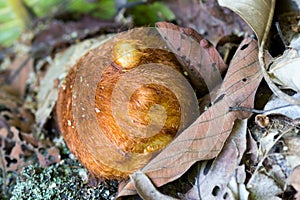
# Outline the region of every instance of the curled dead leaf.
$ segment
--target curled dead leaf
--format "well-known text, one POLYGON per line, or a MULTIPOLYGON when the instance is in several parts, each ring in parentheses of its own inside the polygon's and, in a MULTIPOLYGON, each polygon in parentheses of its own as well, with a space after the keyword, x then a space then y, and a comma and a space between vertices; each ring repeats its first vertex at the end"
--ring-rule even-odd
POLYGON ((135 187, 137 192, 141 198, 142 197, 143 199, 152 200, 162 199, 165 200, 175 200, 177 199, 163 194, 158 191, 154 186, 147 176, 142 172, 141 171, 137 171, 130 176, 131 181, 133 181, 135 187))
POLYGON ((194 29, 190 28, 182 28, 171 23, 163 22, 157 22, 156 25, 158 31, 164 39, 169 47, 175 54, 177 58, 182 65, 187 77, 192 84, 198 95, 202 96, 208 92, 211 92, 218 85, 222 83, 222 77, 227 69, 227 65, 226 65, 216 49, 209 41, 205 39, 198 33, 194 29))
POLYGON ((300 66, 300 58, 296 49, 289 49, 284 52, 284 54, 275 60, 273 62, 270 67, 270 69, 268 72, 273 81, 283 86, 294 90, 298 92, 300 92, 300 78, 299 80, 300 69, 299 64, 300 66))
POLYGON ((275 0, 263 0, 265 1, 257 0, 218 0, 219 4, 230 9, 243 18, 253 30, 256 34, 258 38, 259 42, 259 44, 261 43, 265 34, 270 27, 272 25, 268 22, 273 18, 274 9, 275 5, 275 0))
POLYGON ((300 190, 300 178, 299 180, 300 174, 300 165, 294 168, 292 173, 288 178, 288 180, 287 180, 289 184, 292 184, 294 188, 298 191, 299 194, 300 190))

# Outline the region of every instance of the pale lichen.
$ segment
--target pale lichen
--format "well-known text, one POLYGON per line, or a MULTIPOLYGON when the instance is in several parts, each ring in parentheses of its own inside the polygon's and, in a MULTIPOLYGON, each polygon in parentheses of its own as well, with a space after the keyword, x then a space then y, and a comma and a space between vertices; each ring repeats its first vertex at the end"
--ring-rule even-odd
POLYGON ((23 169, 12 192, 11 200, 17 200, 24 199, 28 200, 33 199, 37 200, 58 199, 114 199, 117 189, 117 182, 101 182, 98 186, 92 187, 87 184, 86 176, 87 172, 78 162, 68 158, 62 163, 58 163, 45 168, 43 168, 36 164, 30 165, 24 168, 23 169))

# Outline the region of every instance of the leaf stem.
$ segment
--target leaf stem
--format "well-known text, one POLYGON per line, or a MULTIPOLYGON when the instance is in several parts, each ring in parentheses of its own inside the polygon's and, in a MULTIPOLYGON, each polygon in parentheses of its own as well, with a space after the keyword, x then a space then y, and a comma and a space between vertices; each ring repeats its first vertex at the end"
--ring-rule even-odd
POLYGON ((244 111, 258 114, 262 114, 266 112, 268 112, 279 109, 284 108, 291 106, 295 106, 291 104, 286 104, 288 105, 285 105, 274 108, 266 110, 261 110, 255 109, 244 107, 229 107, 228 111, 244 111))

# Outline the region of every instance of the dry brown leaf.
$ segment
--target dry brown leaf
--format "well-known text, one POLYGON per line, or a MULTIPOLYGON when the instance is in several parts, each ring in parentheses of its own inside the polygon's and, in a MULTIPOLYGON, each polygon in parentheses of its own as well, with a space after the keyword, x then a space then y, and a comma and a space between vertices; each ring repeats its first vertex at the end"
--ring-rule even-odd
MULTIPOLYGON (((286 100, 291 103, 296 104, 300 104, 300 101, 289 96, 281 91, 272 81, 270 75, 266 72, 265 55, 265 44, 268 38, 270 28, 271 28, 272 21, 275 8, 275 0, 267 0, 263 1, 257 0, 250 0, 252 1, 244 0, 243 1, 237 0, 233 1, 227 0, 218 0, 219 4, 227 7, 231 9, 242 17, 252 28, 255 32, 258 38, 260 47, 259 54, 259 60, 263 76, 271 90, 272 90, 274 94, 286 100)), ((289 85, 295 86, 295 79, 293 75, 293 78, 288 80, 289 85)), ((294 2, 290 0, 289 4, 294 4, 294 2)))
MULTIPOLYGON (((263 113, 266 115, 275 114, 279 114, 284 115, 287 117, 296 120, 294 119, 300 118, 300 106, 298 105, 290 105, 289 102, 288 102, 283 99, 278 98, 277 96, 273 96, 267 104, 265 105, 264 110, 268 112, 263 113), (281 107, 283 108, 278 108, 281 107), (285 106, 287 107, 284 107, 285 106)), ((296 93, 296 94, 292 96, 296 99, 300 99, 300 93, 296 93)))
POLYGON ((0 166, 4 171, 17 171, 28 164, 28 163, 32 161, 27 161, 27 158, 34 155, 38 158, 38 161, 43 168, 51 164, 60 162, 60 153, 57 147, 50 147, 44 144, 33 137, 32 134, 25 134, 21 132, 14 127, 10 127, 3 122, 4 126, 2 125, 0 128, 0 141, 3 141, 0 145, 0 152, 3 157, 1 158, 4 166, 0 166), (44 153, 39 152, 43 149, 44 153))
MULTIPOLYGON (((253 107, 254 96, 257 88, 262 78, 257 58, 258 51, 257 42, 249 37, 242 42, 235 55, 231 63, 223 83, 217 97, 210 108, 206 111, 187 129, 182 133, 156 157, 145 166, 142 170, 151 180, 157 187, 163 185, 180 177, 183 173, 187 171, 191 165, 200 160, 205 160, 213 158, 218 155, 231 131, 236 119, 243 119, 249 117, 249 113, 239 111, 229 112, 229 106, 237 107, 235 106, 253 107)), ((123 189, 120 193, 120 196, 134 194, 134 187, 131 181, 123 189)))
POLYGON ((300 199, 300 178, 299 180, 300 174, 300 165, 296 167, 295 167, 292 173, 288 178, 287 182, 293 186, 297 191, 297 193, 295 197, 298 200, 300 199))
POLYGON ((300 165, 300 139, 298 135, 294 136, 284 137, 284 142, 287 148, 287 152, 284 153, 288 154, 285 156, 287 161, 290 165, 292 169, 300 165))
POLYGON ((0 167, 4 172, 9 171, 16 171, 27 164, 27 158, 35 154, 38 158, 41 165, 46 166, 52 163, 60 161, 60 152, 56 147, 50 148, 46 145, 34 138, 32 133, 29 133, 34 120, 31 114, 28 110, 24 109, 23 103, 17 94, 13 87, 5 86, 1 86, 0 101, 0 156, 0 167), (43 156, 39 149, 45 149, 43 156))
POLYGON ((77 60, 89 50, 99 45, 108 38, 112 35, 105 35, 95 39, 86 40, 78 44, 72 46, 67 50, 61 54, 57 54, 50 68, 42 79, 39 88, 37 96, 37 110, 35 114, 37 124, 41 127, 45 124, 52 111, 57 99, 58 93, 58 83, 66 76, 67 72, 71 66, 75 64, 77 60))
POLYGON ((18 92, 21 97, 24 97, 26 89, 26 84, 30 76, 33 72, 33 60, 30 56, 29 54, 19 53, 9 67, 10 72, 9 76, 6 77, 6 82, 11 86, 18 92))
POLYGON ((116 32, 126 28, 116 22, 103 20, 101 19, 92 17, 88 15, 84 15, 75 21, 69 20, 71 21, 57 20, 53 19, 48 23, 44 24, 43 29, 37 29, 39 32, 35 34, 32 42, 31 51, 35 58, 42 58, 46 57, 52 53, 55 49, 60 49, 64 46, 67 46, 85 38, 90 35, 93 35, 100 32, 116 32))
POLYGON ((299 80, 300 69, 299 64, 300 66, 300 58, 296 49, 287 49, 282 56, 281 56, 277 59, 273 61, 272 66, 271 64, 270 69, 268 72, 273 81, 283 86, 294 90, 298 92, 300 92, 300 78, 299 80))
POLYGON ((275 5, 275 0, 263 0, 265 1, 257 0, 218 0, 219 4, 230 9, 240 16, 246 21, 256 34, 260 44, 265 34, 265 30, 269 28, 268 22, 269 18, 273 18, 273 13, 275 5))
POLYGON ((207 93, 207 91, 211 91, 218 85, 222 82, 222 77, 227 69, 227 66, 213 45, 196 32, 194 29, 188 28, 182 28, 171 23, 163 22, 157 22, 156 25, 158 31, 162 36, 165 40, 169 48, 174 52, 178 59, 181 63, 189 79, 198 93, 200 93, 201 96, 207 93))
MULTIPOLYGON (((237 121, 234 126, 230 136, 222 151, 215 160, 212 165, 211 169, 205 174, 200 173, 197 178, 196 184, 194 186, 188 194, 187 199, 222 199, 224 196, 226 199, 247 199, 246 197, 242 198, 242 197, 239 191, 240 183, 242 186, 245 180, 240 174, 237 174, 239 167, 244 168, 239 165, 246 149, 247 120, 243 120, 241 121, 237 121), (232 187, 227 187, 230 185, 232 187)), ((245 173, 245 170, 240 170, 241 174, 243 172, 245 173)))
POLYGON ((252 33, 252 31, 248 25, 237 15, 229 10, 218 5, 217 1, 213 0, 197 1, 199 0, 163 0, 170 8, 176 16, 176 21, 180 26, 185 27, 191 27, 201 33, 206 35, 206 39, 210 40, 215 45, 219 39, 225 35, 228 35, 234 33, 238 35, 245 33, 243 32, 252 33))
POLYGON ((177 199, 163 194, 158 191, 154 186, 147 176, 142 172, 140 171, 138 171, 136 172, 130 176, 131 182, 132 180, 139 196, 143 198, 143 199, 152 200, 162 199, 165 200, 175 200, 177 199))
POLYGON ((26 109, 16 89, 10 86, 6 85, 0 85, 0 119, 2 119, 7 122, 10 126, 14 126, 24 132, 30 132, 31 130, 31 126, 34 120, 32 115, 30 111, 26 109))
MULTIPOLYGON (((286 165, 290 166, 289 170, 288 172, 292 172, 290 170, 295 170, 300 164, 300 139, 298 133, 297 134, 298 130, 296 128, 293 133, 293 131, 292 130, 292 134, 288 134, 284 136, 283 137, 284 144, 286 145, 286 151, 284 151, 284 156, 286 160, 286 165)), ((290 176, 292 175, 287 174, 290 176)), ((298 190, 299 191, 300 187, 298 190)))
POLYGON ((283 192, 281 188, 276 185, 275 181, 266 175, 262 173, 258 173, 252 183, 247 185, 247 188, 250 192, 250 199, 263 200, 267 199, 278 200, 282 200, 277 195, 281 194, 283 192))

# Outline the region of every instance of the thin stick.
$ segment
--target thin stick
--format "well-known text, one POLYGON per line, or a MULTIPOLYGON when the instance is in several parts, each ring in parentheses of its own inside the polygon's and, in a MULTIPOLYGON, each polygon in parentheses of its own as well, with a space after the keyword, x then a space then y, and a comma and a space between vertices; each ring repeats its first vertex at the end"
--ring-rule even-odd
POLYGON ((229 107, 228 111, 244 111, 253 113, 260 114, 267 112, 268 112, 279 109, 284 108, 291 106, 295 106, 294 105, 288 104, 286 105, 285 105, 274 108, 267 110, 260 110, 244 107, 229 107))

